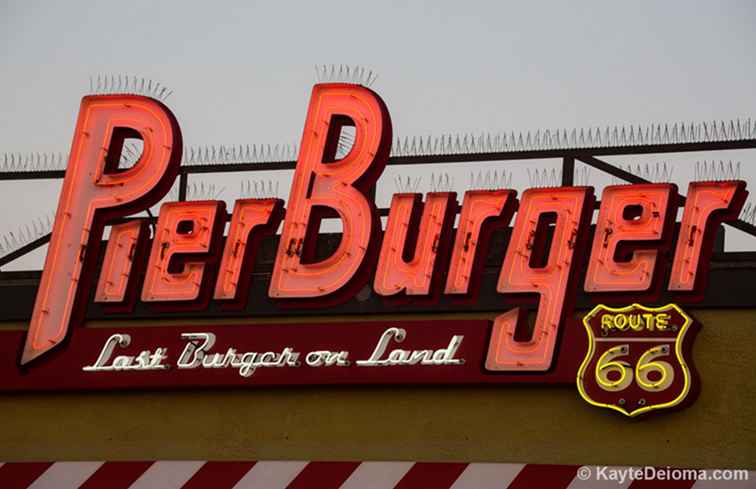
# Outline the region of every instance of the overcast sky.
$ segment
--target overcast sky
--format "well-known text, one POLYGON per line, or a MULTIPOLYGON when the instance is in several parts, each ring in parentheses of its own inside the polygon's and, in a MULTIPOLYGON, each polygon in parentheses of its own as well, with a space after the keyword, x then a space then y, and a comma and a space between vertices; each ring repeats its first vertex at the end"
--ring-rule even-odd
MULTIPOLYGON (((127 74, 154 79, 174 90, 167 103, 178 117, 186 144, 295 143, 299 139, 316 64, 344 63, 374 69, 380 75, 373 88, 386 100, 398 135, 509 131, 756 117, 756 28, 756 5, 753 1, 511 2, 436 1, 430 2, 331 2, 115 1, 3 2, 0 6, 0 152, 68 151, 80 99, 89 89, 89 77, 99 74, 127 74)), ((5 231, 54 211, 59 182, 38 182, 31 184, 0 184, 0 223, 5 231)), ((732 152, 721 157, 743 161, 745 178, 756 182, 752 152, 732 152)), ((690 164, 700 156, 688 156, 674 162, 676 176, 684 192, 690 164)), ((238 181, 217 183, 227 187, 223 197, 231 201, 238 196, 238 181)), ((528 183, 523 167, 513 166, 514 181, 528 183)), ((605 183, 602 176, 594 176, 597 186, 605 183)), ((456 170, 462 180, 468 169, 456 170)))

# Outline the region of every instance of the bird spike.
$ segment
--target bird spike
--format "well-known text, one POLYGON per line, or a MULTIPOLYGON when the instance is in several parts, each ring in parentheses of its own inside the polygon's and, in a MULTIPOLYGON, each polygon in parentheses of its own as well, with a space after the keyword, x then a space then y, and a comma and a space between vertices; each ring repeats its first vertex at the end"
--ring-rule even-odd
POLYGON ((239 198, 248 198, 250 197, 260 199, 278 198, 279 194, 279 186, 280 182, 269 179, 264 180, 245 180, 240 182, 240 187, 239 198))
POLYGON ((90 75, 89 80, 89 92, 96 95, 107 94, 133 94, 147 96, 162 101, 166 101, 168 97, 172 94, 172 90, 158 82, 150 79, 140 78, 124 74, 114 75, 106 75, 97 75, 96 79, 90 75))
MULTIPOLYGON (((573 177, 573 186, 589 186, 591 182, 591 168, 587 166, 576 166, 574 170, 573 177)), ((560 171, 559 177, 562 178, 562 174, 560 171)))
POLYGON ((454 180, 448 173, 444 172, 438 173, 431 173, 430 182, 430 192, 449 192, 453 191, 453 186, 454 180))
POLYGON ((561 169, 551 168, 528 168, 527 171, 530 184, 531 187, 557 187, 561 185, 562 177, 562 173, 561 169))
POLYGON ((409 176, 405 177, 401 175, 394 176, 394 183, 397 193, 416 193, 418 190, 423 177, 420 176, 413 178, 409 176))
POLYGON ((361 66, 356 65, 352 66, 340 64, 340 65, 331 64, 329 65, 324 64, 322 65, 315 65, 316 80, 320 83, 335 82, 358 84, 369 88, 377 80, 377 75, 373 70, 369 70, 361 66))
POLYGON ((0 159, 0 172, 4 173, 33 172, 51 171, 64 170, 67 165, 67 159, 62 153, 52 152, 33 152, 28 154, 14 153, 4 153, 0 159))
MULTIPOLYGON (((674 168, 669 162, 662 162, 650 163, 621 164, 616 166, 621 169, 651 182, 662 183, 671 181, 674 168)), ((627 182, 623 179, 613 176, 611 181, 615 185, 626 184, 627 182)))
POLYGON ((124 168, 132 167, 140 158, 142 153, 142 146, 132 143, 127 143, 123 145, 119 162, 119 167, 124 168))
POLYGON ((470 174, 470 180, 469 189, 474 190, 491 190, 506 189, 511 187, 512 176, 512 172, 501 169, 491 170, 490 169, 485 171, 480 170, 476 173, 472 172, 470 174))
POLYGON ((756 121, 750 119, 744 120, 738 119, 726 122, 672 123, 640 125, 612 126, 603 128, 559 129, 543 129, 516 134, 512 132, 474 134, 445 134, 429 138, 423 142, 422 147, 412 142, 417 138, 411 136, 397 137, 392 146, 392 156, 418 156, 427 154, 424 149, 428 147, 435 148, 431 154, 446 155, 450 154, 473 153, 479 154, 504 152, 617 147, 669 144, 678 144, 723 141, 734 141, 756 139, 756 121))
POLYGON ((756 205, 753 204, 753 202, 749 201, 744 206, 740 214, 739 219, 752 225, 756 225, 756 205))
POLYGON ((354 144, 356 129, 352 126, 347 126, 342 128, 337 144, 336 159, 343 159, 351 150, 354 144))
POLYGON ((718 162, 713 160, 709 161, 697 161, 695 165, 695 180, 699 181, 732 180, 738 180, 741 176, 741 161, 734 162, 730 160, 726 162, 721 160, 718 162))
MULTIPOLYGON (((695 123, 656 124, 641 126, 594 128, 568 131, 564 129, 539 130, 534 133, 516 133, 450 134, 421 137, 397 137, 393 142, 391 153, 394 157, 430 156, 437 155, 502 153, 524 151, 603 148, 617 146, 749 140, 756 139, 756 121, 750 119, 744 120, 695 123)), ((224 148, 220 151, 214 146, 193 146, 184 148, 183 165, 208 165, 228 163, 251 163, 295 160, 297 156, 297 145, 247 145, 224 148)), ((0 172, 28 172, 40 170, 59 170, 67 167, 67 158, 61 153, 42 153, 39 157, 14 153, 6 153, 0 162, 0 172)), ((146 94, 150 90, 157 91, 156 96, 167 97, 171 91, 163 91, 163 87, 141 78, 123 76, 116 78, 99 75, 90 79, 90 85, 95 93, 111 93, 113 87, 126 86, 131 92, 146 94)), ((335 66, 324 65, 315 70, 326 80, 340 72, 335 66)), ((372 72, 353 69, 349 72, 353 79, 363 77, 367 80, 374 79, 372 72)), ((341 152, 349 143, 345 140, 340 139, 341 152)), ((734 165, 732 173, 737 174, 738 170, 734 165)), ((346 73, 346 69, 342 67, 341 74, 346 73)), ((671 166, 667 170, 671 177, 671 166)))
POLYGON ((15 232, 11 231, 6 233, 0 237, 0 256, 5 256, 50 233, 52 229, 53 220, 52 215, 46 215, 35 219, 30 223, 23 224, 16 229, 15 232))
POLYGON ((753 202, 749 201, 744 206, 740 214, 739 219, 752 225, 756 225, 756 206, 753 202))
MULTIPOLYGON (((225 187, 210 183, 206 184, 205 182, 190 182, 186 188, 186 200, 218 200, 225 190, 225 187)), ((179 201, 179 186, 176 184, 166 196, 166 201, 179 201)))
POLYGON ((284 144, 266 145, 249 144, 245 145, 225 145, 185 146, 183 151, 182 164, 186 166, 195 165, 210 165, 256 163, 287 161, 295 160, 297 155, 297 146, 293 144, 284 144))

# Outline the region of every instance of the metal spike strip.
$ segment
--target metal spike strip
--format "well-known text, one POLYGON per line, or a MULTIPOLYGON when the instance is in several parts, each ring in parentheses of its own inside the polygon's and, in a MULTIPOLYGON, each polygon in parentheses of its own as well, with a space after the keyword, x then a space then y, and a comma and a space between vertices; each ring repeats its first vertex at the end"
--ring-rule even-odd
POLYGON ((430 180, 430 192, 453 192, 454 180, 448 173, 444 172, 438 173, 431 173, 430 180))
POLYGON ((756 226, 756 205, 753 204, 753 202, 749 201, 744 206, 740 214, 739 219, 751 225, 756 226))
POLYGON ((297 146, 292 144, 260 145, 255 144, 251 145, 226 146, 220 145, 183 147, 182 165, 188 166, 195 165, 214 165, 248 163, 258 163, 291 161, 296 160, 298 152, 297 146))
POLYGON ((506 189, 511 188, 512 176, 512 172, 505 170, 497 170, 478 171, 477 173, 471 172, 470 175, 470 180, 469 189, 474 190, 489 190, 506 189))
POLYGON ((0 239, 0 257, 3 257, 44 236, 51 232, 54 218, 51 214, 47 216, 38 218, 29 223, 19 227, 14 231, 6 232, 0 239))
MULTIPOLYGON (((297 146, 289 144, 264 145, 214 146, 193 146, 184 148, 182 164, 187 166, 196 165, 212 165, 219 164, 280 162, 296 160, 298 151, 297 146)), ((49 171, 61 171, 66 169, 68 162, 68 157, 61 152, 35 152, 33 153, 4 153, 0 159, 0 173, 40 172, 49 171)), ((120 159, 121 166, 132 166, 142 153, 137 145, 129 144, 124 146, 120 159)), ((343 136, 339 143, 342 153, 346 154, 352 143, 350 136, 343 136)))
POLYGON ((422 177, 419 176, 414 178, 407 176, 398 175, 394 177, 394 185, 397 193, 417 193, 418 190, 422 181, 422 177))
POLYGON ((531 187, 557 187, 561 185, 562 173, 561 169, 551 168, 534 168, 532 169, 528 168, 527 171, 530 184, 531 187))
MULTIPOLYGON (((683 144, 756 140, 756 121, 749 118, 745 121, 738 120, 684 124, 653 124, 645 127, 633 126, 593 129, 542 131, 519 133, 482 134, 477 136, 470 134, 396 138, 392 148, 392 157, 427 157, 457 155, 478 155, 532 151, 591 149, 650 145, 683 144)), ((227 163, 239 164, 270 163, 289 163, 297 160, 297 145, 283 144, 276 145, 261 144, 257 145, 209 146, 189 146, 184 148, 183 165, 209 166, 227 163)), ((68 159, 61 153, 5 153, 0 164, 0 173, 38 172, 64 169, 68 159)))
POLYGON ((164 101, 174 92, 158 82, 141 77, 125 75, 103 74, 104 75, 90 76, 89 81, 89 93, 97 95, 104 94, 134 94, 147 96, 164 101))
POLYGON ((376 80, 378 76, 373 70, 369 70, 360 66, 352 66, 341 64, 324 64, 322 65, 315 65, 316 78, 318 82, 341 82, 358 84, 369 88, 376 80))
POLYGON ((120 167, 125 168, 133 166, 137 162, 141 155, 142 149, 136 144, 128 143, 123 145, 123 146, 120 158, 120 167))
MULTIPOLYGON (((527 169, 528 176, 531 187, 556 187, 561 186, 562 178, 562 169, 558 168, 535 168, 533 169, 527 169)), ((590 184, 591 178, 591 169, 585 166, 575 168, 573 176, 573 185, 578 186, 586 186, 590 184)))
POLYGON ((36 152, 27 154, 17 153, 4 153, 0 159, 0 172, 5 173, 28 172, 39 172, 48 171, 63 170, 67 167, 68 157, 64 153, 58 152, 36 152))
MULTIPOLYGON (((581 166, 575 168, 573 177, 574 185, 577 186, 586 186, 590 185, 591 179, 591 168, 587 166, 581 166)), ((562 176, 562 171, 560 171, 560 181, 562 176)))
POLYGON ((695 165, 695 181, 714 180, 736 180, 741 178, 741 162, 739 161, 734 163, 730 160, 726 162, 722 160, 718 161, 710 161, 697 161, 695 165))
MULTIPOLYGON (((216 185, 212 183, 198 182, 191 182, 187 187, 187 200, 218 200, 221 195, 225 191, 225 187, 216 185)), ((178 186, 174 186, 164 199, 170 202, 178 201, 179 195, 179 190, 178 186)))
POLYGON ((435 155, 494 153, 506 152, 638 146, 648 145, 693 143, 723 141, 735 141, 756 139, 756 122, 750 118, 746 120, 717 121, 697 123, 678 123, 652 124, 645 126, 616 126, 603 128, 540 130, 534 132, 466 134, 449 134, 438 136, 414 137, 399 137, 394 142, 391 155, 397 157, 435 155))
POLYGON ((350 151, 353 147, 355 138, 353 126, 348 128, 343 128, 338 141, 336 155, 336 159, 341 159, 345 157, 350 151))
MULTIPOLYGON (((615 165, 619 168, 651 182, 655 182, 659 183, 672 181, 673 166, 666 162, 657 162, 652 164, 647 163, 641 164, 642 163, 622 165, 615 165)), ((628 183, 626 181, 612 176, 612 183, 615 185, 624 184, 628 183)))
POLYGON ((240 182, 240 187, 239 198, 248 198, 250 197, 260 199, 275 198, 279 197, 279 192, 280 182, 269 179, 265 180, 247 180, 240 182))

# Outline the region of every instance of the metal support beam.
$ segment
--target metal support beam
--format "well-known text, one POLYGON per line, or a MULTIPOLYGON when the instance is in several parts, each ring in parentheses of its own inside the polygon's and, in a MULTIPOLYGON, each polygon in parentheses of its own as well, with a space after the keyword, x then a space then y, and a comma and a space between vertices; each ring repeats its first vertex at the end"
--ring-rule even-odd
POLYGON ((44 245, 50 241, 51 234, 49 233, 45 235, 0 258, 0 267, 1 267, 27 254, 44 245))
POLYGON ((621 179, 634 184, 645 183, 650 183, 649 181, 639 176, 635 175, 609 163, 588 155, 578 155, 577 159, 586 164, 621 179))
POLYGON ((575 161, 574 157, 570 156, 564 156, 562 164, 562 186, 570 186, 574 185, 574 181, 575 161))
MULTIPOLYGON (((756 148, 756 139, 744 139, 740 140, 711 141, 684 143, 664 143, 645 145, 542 149, 472 152, 468 153, 428 154, 405 156, 393 156, 389 158, 388 165, 407 165, 524 160, 572 157, 578 159, 582 156, 588 154, 595 156, 620 156, 644 154, 654 154, 747 149, 756 148)), ((181 172, 186 174, 217 173, 251 171, 292 170, 297 165, 295 160, 288 161, 272 161, 237 163, 214 163, 194 164, 180 168, 181 172)), ((0 171, 0 180, 25 180, 63 178, 65 170, 47 170, 35 171, 0 171)))
POLYGON ((179 185, 178 200, 184 202, 182 201, 186 201, 187 196, 188 176, 184 170, 179 173, 179 185))

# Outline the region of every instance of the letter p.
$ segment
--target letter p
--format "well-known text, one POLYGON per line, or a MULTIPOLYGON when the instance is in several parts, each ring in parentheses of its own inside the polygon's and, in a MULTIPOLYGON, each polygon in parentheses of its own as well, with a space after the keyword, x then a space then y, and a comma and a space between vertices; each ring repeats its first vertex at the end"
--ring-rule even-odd
POLYGON ((46 259, 21 360, 22 366, 62 342, 71 324, 76 321, 77 302, 86 300, 88 272, 96 260, 104 224, 110 219, 125 216, 146 209, 161 199, 169 189, 175 179, 181 159, 182 143, 179 125, 170 110, 158 101, 138 95, 101 95, 83 97, 46 259), (136 164, 129 169, 118 169, 118 161, 126 138, 140 138, 143 142, 143 152, 136 164))

